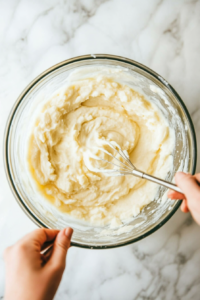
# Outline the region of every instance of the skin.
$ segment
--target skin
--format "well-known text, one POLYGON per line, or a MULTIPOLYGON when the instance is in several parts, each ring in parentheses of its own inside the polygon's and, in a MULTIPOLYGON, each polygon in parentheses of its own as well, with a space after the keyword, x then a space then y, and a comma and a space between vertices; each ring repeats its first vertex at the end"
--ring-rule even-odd
POLYGON ((185 213, 190 212, 195 221, 200 225, 200 173, 194 175, 188 174, 182 173, 184 172, 180 172, 176 174, 175 179, 176 183, 181 189, 184 193, 184 195, 180 193, 171 190, 167 193, 169 198, 174 200, 179 199, 183 199, 181 206, 181 210, 185 213))
MULTIPOLYGON (((32 299, 37 300, 49 300, 53 299, 61 280, 65 268, 67 252, 70 246, 70 242, 73 231, 71 228, 67 228, 61 231, 46 229, 38 229, 27 235, 15 244, 5 250, 6 277, 5 300, 28 300, 32 299), (46 242, 54 241, 53 250, 46 256, 41 255, 40 252, 44 247, 46 242)), ((175 180, 178 186, 180 187, 184 194, 179 193, 172 191, 168 191, 168 197, 174 200, 179 199, 183 199, 181 206, 181 210, 186 213, 186 212, 190 211, 195 221, 200 225, 200 173, 193 176, 191 175, 180 172, 175 175, 175 180)))
POLYGON ((65 268, 67 252, 70 246, 70 242, 73 231, 71 228, 67 228, 61 231, 46 229, 38 229, 25 236, 14 245, 5 250, 6 276, 5 300, 28 300, 32 299, 37 300, 49 300, 53 299, 61 280, 65 268), (54 241, 52 253, 46 257, 40 254, 40 252, 44 247, 46 242, 54 241))

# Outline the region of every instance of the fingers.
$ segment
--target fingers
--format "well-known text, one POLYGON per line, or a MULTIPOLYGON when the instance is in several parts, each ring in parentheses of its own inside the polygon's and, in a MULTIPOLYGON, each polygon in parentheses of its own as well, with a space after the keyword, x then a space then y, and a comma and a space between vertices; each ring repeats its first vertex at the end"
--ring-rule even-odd
POLYGON ((50 229, 40 228, 41 229, 37 229, 30 233, 25 236, 20 242, 22 243, 26 243, 31 245, 31 243, 34 244, 38 245, 40 248, 41 249, 43 244, 46 242, 54 240, 59 232, 59 230, 50 229))
POLYGON ((60 268, 64 270, 65 267, 66 257, 67 252, 70 246, 70 243, 73 231, 71 228, 66 228, 59 232, 54 243, 53 251, 50 259, 49 260, 49 265, 53 265, 56 268, 60 269, 60 268))
POLYGON ((189 212, 189 211, 186 200, 183 200, 181 204, 181 208, 182 212, 186 213, 189 212))
POLYGON ((185 197, 186 196, 181 193, 170 190, 167 195, 168 197, 169 198, 173 200, 179 200, 183 199, 183 200, 181 204, 181 208, 182 212, 187 213, 189 210, 187 206, 187 202, 185 198, 185 197))
POLYGON ((195 174, 193 177, 191 174, 187 174, 182 172, 180 172, 175 175, 175 180, 177 184, 181 189, 184 193, 184 195, 181 194, 173 191, 169 191, 168 193, 168 197, 172 199, 184 199, 181 205, 181 209, 184 213, 190 211, 197 222, 199 222, 198 220, 199 216, 200 196, 200 174, 195 174))
POLYGON ((189 196, 194 198, 195 197, 199 196, 200 191, 200 187, 198 182, 196 181, 199 180, 200 180, 200 174, 197 174, 193 176, 191 174, 187 174, 182 172, 178 172, 175 176, 175 180, 177 184, 183 191, 185 195, 182 194, 171 190, 168 193, 168 197, 171 199, 185 199, 189 196))
POLYGON ((168 191, 168 195, 167 193, 168 198, 173 199, 171 200, 175 200, 184 199, 185 197, 182 193, 176 192, 172 190, 168 191))
POLYGON ((195 198, 193 199, 199 198, 200 188, 200 187, 195 178, 190 174, 186 174, 182 172, 180 172, 175 175, 175 180, 177 184, 181 189, 184 193, 187 199, 190 197, 191 198, 195 198))

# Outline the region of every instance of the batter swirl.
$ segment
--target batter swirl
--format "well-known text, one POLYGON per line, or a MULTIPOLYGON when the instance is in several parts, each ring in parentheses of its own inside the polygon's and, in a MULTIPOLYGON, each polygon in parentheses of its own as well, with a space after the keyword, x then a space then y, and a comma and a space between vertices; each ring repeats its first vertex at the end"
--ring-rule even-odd
POLYGON ((81 219, 96 224, 105 224, 109 223, 113 226, 118 226, 124 221, 138 214, 142 208, 154 199, 158 187, 154 184, 132 176, 116 177, 107 177, 102 174, 91 172, 86 166, 84 159, 84 154, 87 149, 94 151, 94 146, 98 145, 100 141, 104 139, 117 142, 123 150, 127 150, 134 165, 145 172, 164 178, 172 166, 172 153, 174 145, 173 134, 159 108, 149 102, 140 94, 129 87, 103 75, 84 79, 64 87, 46 103, 41 113, 38 117, 30 139, 28 159, 31 173, 38 187, 45 197, 51 201, 57 208, 75 218, 81 219))

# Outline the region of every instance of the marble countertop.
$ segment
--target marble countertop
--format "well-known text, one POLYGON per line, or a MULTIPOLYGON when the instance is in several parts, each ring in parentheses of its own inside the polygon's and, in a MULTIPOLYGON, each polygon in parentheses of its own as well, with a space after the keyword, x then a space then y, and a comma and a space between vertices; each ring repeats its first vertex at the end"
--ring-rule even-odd
MULTIPOLYGON (((4 127, 10 110, 17 97, 24 87, 36 76, 44 70, 56 63, 78 55, 94 53, 104 53, 120 55, 136 60, 148 66, 160 74, 171 83, 183 99, 192 117, 196 131, 198 147, 200 152, 200 40, 200 1, 168 0, 114 0, 110 1, 102 0, 0 0, 0 151, 2 151, 4 127)), ((86 299, 145 300, 157 299, 170 300, 179 299, 183 300, 200 299, 200 229, 191 218, 189 214, 184 214, 178 211, 161 229, 143 240, 131 245, 116 249, 98 251, 75 248, 70 249, 68 257, 67 267, 55 299, 59 300, 63 299, 80 300, 86 299)), ((0 299, 4 299, 4 274, 3 249, 17 240, 22 236, 36 227, 27 217, 17 204, 8 186, 3 167, 2 152, 0 156, 0 299)), ((200 160, 198 160, 197 171, 200 172, 200 160)))

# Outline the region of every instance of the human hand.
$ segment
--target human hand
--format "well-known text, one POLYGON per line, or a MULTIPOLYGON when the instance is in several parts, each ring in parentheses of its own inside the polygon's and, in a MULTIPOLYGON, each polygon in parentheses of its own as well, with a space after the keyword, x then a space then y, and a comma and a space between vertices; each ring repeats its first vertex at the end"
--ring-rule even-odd
POLYGON ((46 229, 42 228, 43 229, 38 229, 27 235, 15 244, 5 250, 6 276, 5 300, 50 300, 54 297, 62 277, 63 272, 65 268, 67 250, 70 246, 70 242, 73 231, 70 227, 62 230, 63 231, 46 229), (44 247, 44 243, 52 241, 55 239, 51 255, 47 258, 43 255, 39 253, 44 247))
POLYGON ((168 197, 173 200, 178 199, 183 199, 183 201, 181 205, 181 211, 186 212, 190 211, 195 221, 200 225, 200 173, 194 175, 188 174, 182 172, 178 172, 177 174, 176 172, 175 178, 176 184, 180 187, 184 194, 184 195, 180 193, 170 190, 168 193, 168 197))

